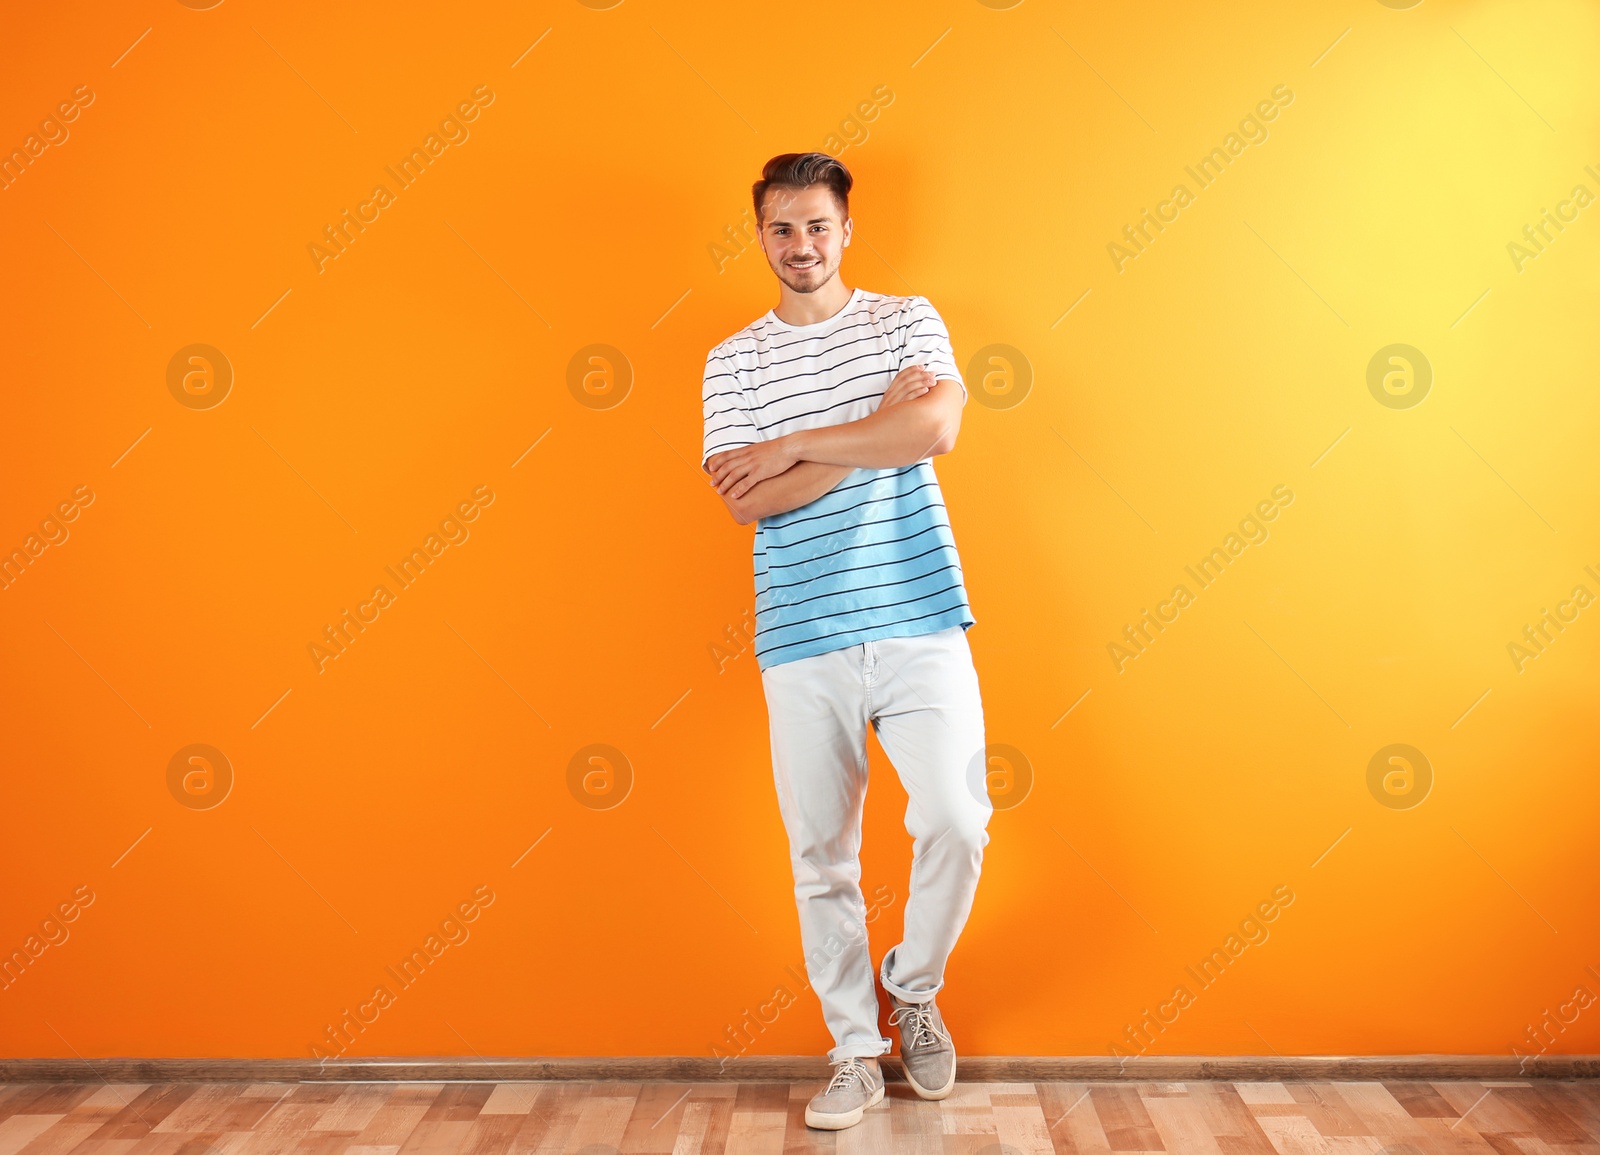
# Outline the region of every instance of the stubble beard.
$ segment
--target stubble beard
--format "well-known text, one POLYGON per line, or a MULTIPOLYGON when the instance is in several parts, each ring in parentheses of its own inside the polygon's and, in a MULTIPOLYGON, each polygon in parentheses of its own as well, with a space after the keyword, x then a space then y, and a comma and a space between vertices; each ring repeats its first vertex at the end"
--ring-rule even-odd
POLYGON ((818 264, 809 270, 801 271, 795 270, 785 262, 777 271, 781 281, 792 291, 801 294, 809 294, 818 290, 831 280, 836 270, 827 267, 819 260, 818 264), (799 284, 792 278, 801 278, 799 284))

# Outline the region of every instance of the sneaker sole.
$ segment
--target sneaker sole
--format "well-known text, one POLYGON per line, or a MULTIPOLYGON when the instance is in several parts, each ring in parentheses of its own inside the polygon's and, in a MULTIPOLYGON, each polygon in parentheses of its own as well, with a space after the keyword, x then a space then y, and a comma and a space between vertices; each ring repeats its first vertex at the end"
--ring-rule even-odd
POLYGON ((902 1058, 902 1070, 907 1082, 917 1094, 921 1098, 925 1100, 939 1100, 949 1096, 955 1084, 956 1064, 952 1061, 952 1069, 950 1077, 946 1084, 941 1088, 932 1089, 924 1087, 914 1079, 902 1058))
POLYGON ((880 1086, 869 1101, 861 1107, 847 1113, 815 1113, 808 1104, 805 1114, 805 1122, 808 1127, 826 1130, 841 1130, 857 1124, 862 1120, 866 1109, 881 1102, 885 1095, 884 1087, 880 1086))

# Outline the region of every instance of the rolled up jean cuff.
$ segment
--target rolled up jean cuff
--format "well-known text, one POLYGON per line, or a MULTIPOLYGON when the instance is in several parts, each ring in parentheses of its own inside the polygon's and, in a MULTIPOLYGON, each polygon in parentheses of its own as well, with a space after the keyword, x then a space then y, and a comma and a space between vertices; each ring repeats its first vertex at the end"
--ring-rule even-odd
POLYGON ((835 1063, 848 1058, 862 1058, 877 1057, 888 1054, 892 1048, 892 1041, 887 1037, 881 1037, 876 1046, 871 1043, 848 1044, 832 1048, 828 1053, 829 1063, 835 1063))
POLYGON ((892 983, 887 976, 897 948, 891 948, 884 956, 880 967, 879 978, 884 990, 905 1002, 919 1004, 931 1002, 944 984, 943 979, 931 990, 919 992, 909 991, 892 983))

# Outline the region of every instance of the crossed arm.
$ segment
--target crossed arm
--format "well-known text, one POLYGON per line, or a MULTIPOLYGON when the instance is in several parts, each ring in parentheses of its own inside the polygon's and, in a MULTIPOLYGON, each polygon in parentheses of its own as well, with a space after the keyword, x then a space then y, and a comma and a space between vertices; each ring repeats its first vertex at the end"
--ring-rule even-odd
POLYGON ((910 366, 898 373, 875 413, 852 422, 797 431, 781 437, 713 455, 707 462, 712 483, 739 525, 806 505, 829 491, 856 468, 896 468, 954 449, 966 394, 961 384, 950 377, 936 380, 923 366, 910 366))

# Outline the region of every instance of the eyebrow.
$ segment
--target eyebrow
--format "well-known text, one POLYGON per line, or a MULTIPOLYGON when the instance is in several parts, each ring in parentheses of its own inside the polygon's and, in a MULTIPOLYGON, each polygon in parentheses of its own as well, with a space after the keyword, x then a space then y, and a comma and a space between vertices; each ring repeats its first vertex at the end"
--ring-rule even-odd
MULTIPOLYGON (((820 217, 816 218, 812 218, 805 223, 809 224, 816 223, 830 223, 835 219, 831 217, 820 217)), ((793 223, 786 220, 780 219, 774 219, 769 224, 777 225, 793 223)))

